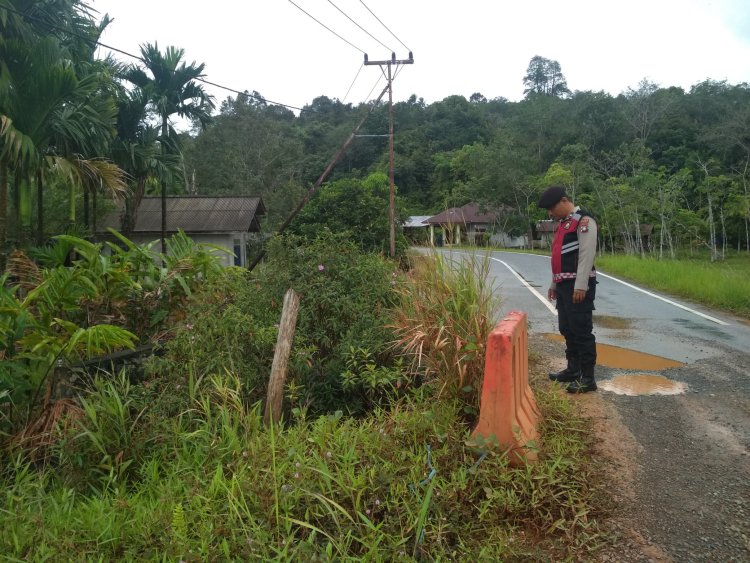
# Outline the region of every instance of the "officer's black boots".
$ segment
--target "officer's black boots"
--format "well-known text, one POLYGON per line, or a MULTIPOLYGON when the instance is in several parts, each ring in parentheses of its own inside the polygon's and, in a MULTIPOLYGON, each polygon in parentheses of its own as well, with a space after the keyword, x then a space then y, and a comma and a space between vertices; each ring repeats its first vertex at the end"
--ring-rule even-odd
POLYGON ((594 365, 581 366, 581 374, 580 378, 570 383, 566 388, 567 392, 572 393, 584 393, 597 390, 594 374, 594 365))
POLYGON ((569 360, 566 368, 557 372, 550 372, 548 375, 551 381, 566 383, 578 380, 582 375, 580 367, 574 362, 569 360))

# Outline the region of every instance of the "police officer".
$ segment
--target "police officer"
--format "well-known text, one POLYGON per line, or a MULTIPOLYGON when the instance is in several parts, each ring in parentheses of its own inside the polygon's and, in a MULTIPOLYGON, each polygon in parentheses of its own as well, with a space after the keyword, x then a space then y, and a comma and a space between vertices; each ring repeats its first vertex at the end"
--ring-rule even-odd
POLYGON ((563 186, 555 185, 546 189, 540 196, 538 206, 547 210, 550 216, 559 221, 552 246, 552 281, 547 297, 557 303, 559 333, 565 338, 567 366, 563 371, 548 374, 551 380, 567 384, 566 390, 571 393, 583 393, 596 390, 594 371, 596 360, 596 346, 592 318, 597 280, 594 265, 597 240, 597 223, 591 215, 574 204, 567 196, 563 186))

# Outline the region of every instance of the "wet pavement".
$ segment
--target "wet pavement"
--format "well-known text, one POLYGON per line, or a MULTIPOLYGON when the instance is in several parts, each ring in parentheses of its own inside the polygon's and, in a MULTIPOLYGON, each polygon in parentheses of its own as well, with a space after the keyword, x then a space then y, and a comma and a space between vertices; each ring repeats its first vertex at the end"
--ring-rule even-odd
MULTIPOLYGON (((641 537, 667 555, 665 561, 750 562, 750 322, 646 290, 600 272, 594 320, 598 357, 596 376, 600 391, 573 400, 601 399, 611 404, 638 446, 634 461, 638 469, 633 501, 627 505, 628 522, 641 537)), ((492 251, 489 257, 492 282, 501 302, 497 312, 498 319, 514 309, 528 313, 530 334, 561 342, 554 307, 546 298, 550 275, 549 257, 492 251)), ((644 553, 634 559, 621 557, 621 561, 654 561, 644 553)), ((564 360, 563 345, 558 343, 561 364, 564 360)), ((447 253, 459 260, 463 253, 447 253)))

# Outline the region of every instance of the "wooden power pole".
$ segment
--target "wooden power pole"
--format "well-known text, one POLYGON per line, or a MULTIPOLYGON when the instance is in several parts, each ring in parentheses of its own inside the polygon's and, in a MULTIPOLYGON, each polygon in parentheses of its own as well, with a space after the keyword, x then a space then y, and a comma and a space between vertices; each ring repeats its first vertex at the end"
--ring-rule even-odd
POLYGON ((382 72, 383 66, 387 67, 387 72, 386 74, 388 83, 389 103, 388 109, 389 123, 389 181, 390 185, 389 196, 390 249, 390 257, 395 257, 395 193, 394 170, 394 142, 392 80, 393 80, 392 67, 404 64, 414 64, 413 53, 409 51, 409 58, 405 60, 397 60, 395 53, 392 53, 391 59, 379 61, 369 61, 367 53, 364 56, 364 65, 376 65, 380 66, 382 72))

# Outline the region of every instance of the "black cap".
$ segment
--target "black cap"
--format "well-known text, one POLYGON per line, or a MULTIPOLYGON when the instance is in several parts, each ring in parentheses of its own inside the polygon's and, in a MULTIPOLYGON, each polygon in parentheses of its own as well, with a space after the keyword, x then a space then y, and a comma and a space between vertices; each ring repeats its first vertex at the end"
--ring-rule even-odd
POLYGON ((550 209, 558 203, 563 197, 567 197, 564 186, 554 185, 549 187, 542 193, 538 202, 538 207, 546 209, 550 209))

